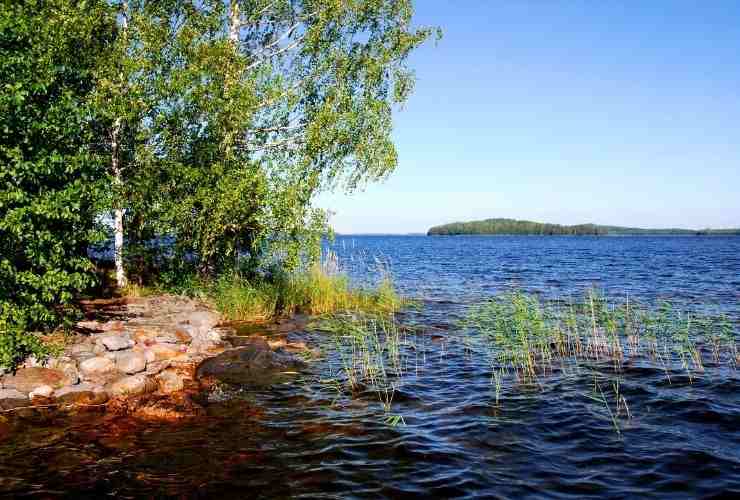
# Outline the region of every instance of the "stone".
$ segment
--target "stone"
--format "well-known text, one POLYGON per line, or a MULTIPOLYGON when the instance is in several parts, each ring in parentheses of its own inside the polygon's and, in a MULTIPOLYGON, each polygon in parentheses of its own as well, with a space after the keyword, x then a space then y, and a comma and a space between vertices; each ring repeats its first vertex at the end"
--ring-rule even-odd
POLYGON ((13 375, 5 376, 2 381, 3 387, 16 389, 21 392, 28 393, 41 386, 46 385, 57 388, 77 382, 70 376, 59 370, 41 367, 32 367, 30 368, 23 368, 19 370, 13 375))
POLYGON ((112 397, 131 396, 136 396, 155 391, 157 388, 157 383, 151 378, 144 374, 138 374, 122 378, 111 383, 106 387, 107 391, 112 397))
POLYGON ((106 357, 97 356, 97 357, 87 359, 80 364, 80 370, 85 377, 88 377, 96 375, 107 374, 116 370, 116 365, 113 360, 106 357))
POLYGON ((42 397, 47 398, 51 396, 55 389, 48 385, 43 385, 36 388, 29 393, 29 397, 32 401, 36 397, 42 397))
POLYGON ((178 346, 171 344, 155 344, 150 346, 144 351, 147 361, 151 362, 164 360, 174 358, 180 355, 182 352, 178 346))
POLYGON ((5 410, 10 410, 29 405, 29 398, 23 393, 15 389, 0 389, 0 409, 5 410))
POLYGON ((134 346, 135 342, 128 335, 118 334, 114 334, 110 335, 106 335, 99 337, 98 342, 104 346, 108 351, 116 351, 128 349, 134 346))
POLYGON ((81 329, 95 331, 103 331, 103 325, 97 321, 92 320, 90 321, 81 321, 76 324, 77 327, 81 329))
POLYGON ((60 404, 85 405, 104 404, 108 399, 108 395, 101 386, 89 383, 82 383, 77 385, 64 387, 55 391, 54 396, 60 404))
POLYGON ((49 360, 48 367, 62 371, 68 377, 68 383, 65 385, 72 385, 78 383, 80 379, 76 361, 72 357, 62 356, 63 357, 53 358, 49 360))
POLYGON ((197 379, 212 377, 223 382, 247 385, 269 385, 286 372, 293 372, 298 369, 305 367, 305 363, 298 358, 286 352, 272 351, 266 341, 260 337, 253 337, 247 346, 226 351, 221 354, 203 361, 196 370, 197 379))
POLYGON ((184 378, 173 369, 168 369, 156 376, 156 380, 159 386, 159 390, 161 393, 168 394, 182 390, 184 387, 184 378))
POLYGON ((135 374, 143 371, 146 369, 147 361, 143 353, 131 351, 126 351, 119 353, 116 359, 116 366, 119 371, 129 374, 135 374))
POLYGON ((163 360, 161 361, 155 361, 147 363, 145 373, 148 375, 155 375, 170 367, 172 363, 170 360, 163 360))
POLYGON ((110 321, 100 325, 101 330, 106 331, 122 331, 124 327, 124 323, 121 321, 110 321))
POLYGON ((137 344, 145 345, 149 345, 155 343, 157 338, 158 332, 141 329, 134 331, 133 338, 137 344))

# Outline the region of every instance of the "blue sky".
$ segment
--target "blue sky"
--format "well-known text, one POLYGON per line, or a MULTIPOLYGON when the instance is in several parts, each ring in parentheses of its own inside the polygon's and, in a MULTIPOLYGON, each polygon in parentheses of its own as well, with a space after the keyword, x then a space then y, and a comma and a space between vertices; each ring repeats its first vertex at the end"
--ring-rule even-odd
POLYGON ((441 26, 445 34, 440 44, 429 43, 410 58, 418 79, 415 93, 395 121, 394 134, 399 154, 399 166, 389 179, 350 196, 339 194, 321 196, 318 204, 335 212, 331 223, 340 233, 394 233, 423 232, 433 225, 460 220, 507 217, 568 224, 585 222, 646 227, 740 227, 740 1, 714 1, 476 0, 416 0, 416 24, 441 26))

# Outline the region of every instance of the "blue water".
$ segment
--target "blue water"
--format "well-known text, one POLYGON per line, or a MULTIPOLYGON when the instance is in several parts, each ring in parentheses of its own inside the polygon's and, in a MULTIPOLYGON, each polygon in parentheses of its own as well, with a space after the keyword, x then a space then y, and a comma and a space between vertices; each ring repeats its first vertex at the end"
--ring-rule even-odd
MULTIPOLYGON (((401 320, 417 327, 405 355, 412 361, 394 394, 390 414, 404 418, 402 424, 393 426, 385 420, 389 413, 371 390, 353 394, 325 384, 326 375, 340 363, 330 349, 294 380, 267 388, 232 387, 207 400, 205 417, 176 423, 156 423, 82 416, 34 425, 0 443, 0 495, 80 498, 123 497, 238 498, 740 498, 740 377, 732 363, 718 364, 706 359, 706 371, 689 375, 678 365, 660 366, 648 360, 627 359, 616 374, 611 364, 585 361, 576 366, 556 365, 534 384, 506 379, 495 402, 491 361, 481 350, 461 343, 459 322, 470 305, 513 287, 555 299, 579 294, 593 285, 611 296, 625 296, 649 304, 665 298, 690 309, 725 312, 733 318, 736 332, 740 315, 740 237, 480 237, 340 236, 332 245, 341 266, 358 285, 377 282, 380 268, 391 272, 401 293, 418 299, 422 306, 401 313, 401 320), (604 405, 593 399, 596 379, 608 393, 616 382, 631 412, 619 414, 617 433, 604 405)), ((326 334, 310 331, 288 334, 319 348, 326 345, 326 334)))
POLYGON ((378 277, 378 268, 390 269, 397 286, 406 295, 418 298, 470 303, 511 288, 542 294, 550 298, 576 296, 593 286, 613 297, 632 297, 652 302, 661 299, 701 308, 718 309, 740 315, 740 237, 661 236, 653 237, 492 236, 340 236, 328 247, 338 255, 341 267, 359 283, 370 283, 378 277))

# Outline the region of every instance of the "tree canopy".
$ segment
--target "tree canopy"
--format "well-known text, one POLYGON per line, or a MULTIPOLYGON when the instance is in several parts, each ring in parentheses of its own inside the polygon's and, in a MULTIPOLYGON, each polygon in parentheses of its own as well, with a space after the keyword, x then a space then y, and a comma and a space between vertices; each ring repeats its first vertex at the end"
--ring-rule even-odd
POLYGON ((198 272, 207 279, 235 270, 251 276, 276 268, 289 271, 319 256, 321 237, 329 232, 326 213, 313 207, 316 196, 325 190, 354 190, 386 177, 398 164, 391 136, 393 112, 413 91, 414 76, 407 64, 408 55, 434 32, 412 27, 412 0, 0 0, 0 166, 0 330, 3 336, 58 323, 68 307, 94 280, 88 250, 105 228, 114 242, 119 285, 125 284, 125 273, 141 282, 158 273, 198 272))
POLYGON ((0 367, 11 365, 17 357, 38 348, 33 338, 22 336, 22 330, 55 323, 64 314, 60 308, 92 283, 92 266, 87 256, 87 248, 96 237, 95 215, 100 209, 102 164, 89 147, 96 142, 89 98, 95 83, 95 70, 113 36, 113 27, 105 5, 88 5, 70 0, 45 1, 39 0, 12 1, 3 0, 0 12, 0 171, 0 367))

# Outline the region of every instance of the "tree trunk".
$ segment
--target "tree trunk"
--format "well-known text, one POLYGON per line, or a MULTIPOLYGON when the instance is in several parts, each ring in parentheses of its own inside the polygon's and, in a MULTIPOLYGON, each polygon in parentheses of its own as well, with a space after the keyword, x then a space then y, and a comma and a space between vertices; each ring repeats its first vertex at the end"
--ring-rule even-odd
MULTIPOLYGON (((123 264, 123 232, 124 228, 123 224, 124 210, 120 207, 114 208, 114 257, 116 273, 116 282, 118 287, 122 288, 127 285, 127 281, 123 264)), ((115 120, 111 136, 111 165, 115 184, 118 189, 123 184, 119 159, 119 144, 121 125, 121 118, 115 120)))
MULTIPOLYGON (((116 273, 116 281, 118 288, 124 288, 127 284, 127 280, 123 263, 124 227, 124 209, 119 205, 114 211, 114 257, 116 273)), ((118 190, 123 185, 123 181, 120 162, 120 135, 122 127, 122 120, 120 117, 115 119, 111 136, 111 167, 115 186, 118 190)), ((128 24, 128 0, 121 1, 121 27, 124 41, 126 39, 128 24)))

